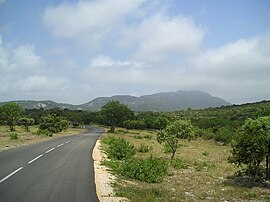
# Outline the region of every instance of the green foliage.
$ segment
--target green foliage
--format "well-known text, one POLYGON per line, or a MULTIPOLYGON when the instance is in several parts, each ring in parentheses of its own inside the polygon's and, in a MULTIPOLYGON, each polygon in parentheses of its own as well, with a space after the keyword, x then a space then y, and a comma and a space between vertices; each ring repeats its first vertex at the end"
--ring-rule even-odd
POLYGON ((172 154, 171 158, 173 159, 175 154, 178 147, 178 143, 179 139, 189 139, 189 140, 194 137, 193 127, 190 121, 186 120, 179 120, 169 125, 163 130, 159 131, 157 135, 157 140, 160 144, 165 143, 165 145, 167 144, 171 149, 172 150, 172 154))
POLYGON ((19 124, 25 127, 26 131, 29 131, 29 126, 30 126, 34 125, 35 121, 33 118, 28 118, 24 117, 19 119, 19 124))
POLYGON ((45 135, 51 137, 53 136, 53 132, 50 131, 46 129, 41 129, 39 128, 36 133, 36 135, 45 135))
POLYGON ((141 144, 137 150, 137 151, 142 153, 146 153, 152 150, 153 148, 151 146, 145 145, 144 143, 142 144, 141 144))
POLYGON ((232 139, 233 141, 233 134, 232 130, 226 127, 221 127, 223 128, 219 128, 217 131, 214 136, 214 140, 217 141, 225 143, 223 144, 227 144, 231 143, 232 139))
POLYGON ((173 158, 170 162, 170 166, 176 169, 187 169, 188 167, 188 162, 182 159, 178 158, 174 159, 173 158))
POLYGON ((196 172, 197 171, 201 171, 205 169, 210 169, 216 166, 215 165, 215 164, 211 162, 199 162, 195 161, 194 164, 196 172))
MULTIPOLYGON (((164 153, 168 154, 166 153, 173 153, 173 150, 171 146, 167 143, 166 144, 165 142, 164 147, 163 149, 164 153)), ((177 144, 177 149, 179 147, 177 144)))
POLYGON ((117 174, 121 174, 121 162, 117 160, 105 160, 101 162, 101 165, 107 166, 107 167, 111 168, 113 172, 115 172, 117 174))
POLYGON ((161 182, 166 175, 168 166, 165 160, 150 156, 152 157, 145 159, 136 159, 132 158, 127 160, 123 162, 121 170, 121 174, 129 178, 136 179, 140 181, 142 181, 150 183, 154 183, 161 182))
POLYGON ((248 172, 248 176, 253 176, 249 179, 255 183, 259 178, 259 171, 263 160, 266 160, 265 167, 266 173, 266 177, 269 178, 269 168, 270 146, 270 116, 266 117, 262 117, 255 119, 247 119, 243 127, 243 132, 240 136, 236 141, 235 145, 233 145, 232 156, 229 157, 229 162, 240 166, 244 163, 247 167, 246 172, 248 172))
POLYGON ((134 154, 135 156, 135 150, 134 146, 129 143, 129 142, 122 138, 118 138, 110 137, 109 140, 105 140, 106 144, 107 142, 109 146, 108 149, 108 157, 112 159, 115 159, 119 160, 131 158, 134 154))
POLYGON ((101 112, 102 115, 106 124, 107 124, 111 127, 110 132, 114 132, 114 131, 117 125, 118 126, 123 125, 123 122, 128 119, 132 118, 134 116, 134 112, 130 109, 129 109, 127 105, 122 104, 118 101, 112 101, 108 103, 102 107, 101 112))
POLYGON ((144 120, 128 120, 123 122, 123 126, 128 129, 138 129, 142 130, 146 128, 146 125, 144 120))
POLYGON ((18 134, 16 132, 12 132, 11 134, 10 132, 10 140, 17 140, 18 138, 18 134))
POLYGON ((60 117, 55 115, 56 114, 48 114, 48 115, 41 118, 40 126, 39 127, 40 129, 47 130, 53 133, 57 133, 62 131, 68 128, 69 125, 67 120, 64 120, 64 119, 60 117))
POLYGON ((24 109, 19 104, 10 102, 1 106, 0 109, 2 122, 3 122, 9 126, 10 127, 10 131, 15 131, 15 126, 17 123, 19 119, 23 114, 24 113, 24 109))

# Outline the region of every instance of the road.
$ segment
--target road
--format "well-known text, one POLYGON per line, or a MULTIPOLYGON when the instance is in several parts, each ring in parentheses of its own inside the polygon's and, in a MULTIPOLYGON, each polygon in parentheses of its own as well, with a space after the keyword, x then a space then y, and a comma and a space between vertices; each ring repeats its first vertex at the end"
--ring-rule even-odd
POLYGON ((82 134, 63 137, 36 144, 31 145, 0 152, 0 202, 11 202, 15 201, 24 202, 69 202, 93 202, 98 201, 96 193, 92 155, 92 151, 96 141, 104 130, 93 127, 88 127, 88 132, 82 134))

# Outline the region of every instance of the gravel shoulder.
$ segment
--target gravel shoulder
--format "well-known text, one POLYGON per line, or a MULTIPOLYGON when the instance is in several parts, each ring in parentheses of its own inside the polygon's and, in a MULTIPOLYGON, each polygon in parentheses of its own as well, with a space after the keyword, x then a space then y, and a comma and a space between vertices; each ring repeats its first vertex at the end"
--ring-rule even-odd
POLYGON ((107 158, 106 154, 101 150, 101 145, 100 140, 97 140, 92 155, 94 162, 95 182, 97 195, 100 202, 125 202, 129 201, 128 199, 121 197, 116 197, 115 198, 113 189, 111 185, 115 180, 116 177, 104 166, 101 165, 101 160, 107 158))

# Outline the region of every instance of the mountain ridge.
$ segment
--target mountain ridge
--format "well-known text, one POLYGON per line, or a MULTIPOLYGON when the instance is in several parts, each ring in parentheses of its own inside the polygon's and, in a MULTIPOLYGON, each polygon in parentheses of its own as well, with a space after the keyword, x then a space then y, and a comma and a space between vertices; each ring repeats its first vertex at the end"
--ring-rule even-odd
MULTIPOLYGON (((230 105, 230 103, 218 97, 215 97, 206 92, 190 90, 190 91, 183 90, 179 90, 175 92, 162 92, 146 95, 139 96, 125 95, 116 95, 109 97, 98 97, 88 102, 83 104, 75 105, 64 103, 59 103, 49 100, 38 101, 32 100, 24 100, 10 101, 20 104, 27 109, 37 109, 42 108, 46 109, 57 108, 65 109, 78 110, 99 111, 103 105, 110 101, 115 100, 119 101, 120 103, 128 105, 132 110, 137 111, 173 111, 186 109, 190 108, 195 109, 202 109, 212 107, 218 107, 223 106, 230 105)), ((7 102, 3 102, 2 104, 7 102)))

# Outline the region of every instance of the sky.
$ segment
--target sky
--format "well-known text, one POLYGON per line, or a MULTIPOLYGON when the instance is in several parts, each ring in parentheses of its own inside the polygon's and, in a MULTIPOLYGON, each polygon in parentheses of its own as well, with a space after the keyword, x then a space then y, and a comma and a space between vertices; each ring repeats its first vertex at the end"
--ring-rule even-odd
POLYGON ((212 0, 63 0, 48 0, 44 1, 28 0, 0 0, 0 101, 23 100, 51 100, 64 103, 81 104, 101 96, 123 95, 127 94, 137 96, 162 92, 170 92, 180 90, 197 90, 207 92, 214 96, 220 97, 231 103, 238 104, 266 100, 270 100, 270 0, 228 0, 224 1, 212 0))

